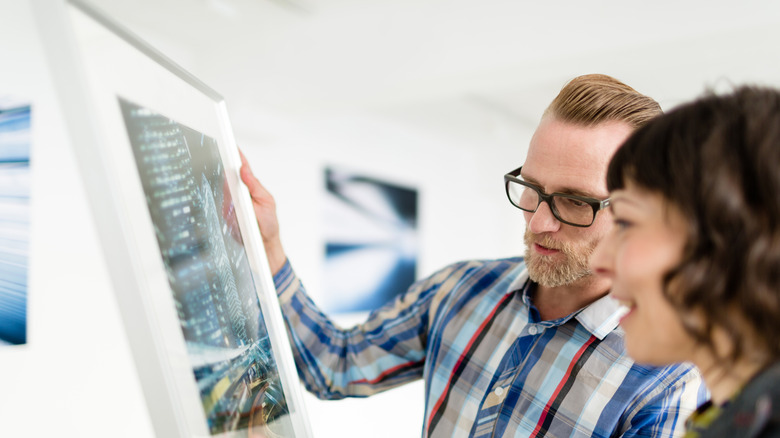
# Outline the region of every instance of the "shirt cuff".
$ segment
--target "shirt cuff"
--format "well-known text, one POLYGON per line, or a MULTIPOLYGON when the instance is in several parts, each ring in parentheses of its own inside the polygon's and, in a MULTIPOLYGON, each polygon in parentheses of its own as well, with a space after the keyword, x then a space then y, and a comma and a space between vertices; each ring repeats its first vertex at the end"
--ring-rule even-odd
POLYGON ((285 262, 281 269, 273 276, 274 285, 277 293, 277 296, 280 297, 286 289, 290 287, 293 282, 295 278, 295 274, 288 259, 285 259, 285 262))

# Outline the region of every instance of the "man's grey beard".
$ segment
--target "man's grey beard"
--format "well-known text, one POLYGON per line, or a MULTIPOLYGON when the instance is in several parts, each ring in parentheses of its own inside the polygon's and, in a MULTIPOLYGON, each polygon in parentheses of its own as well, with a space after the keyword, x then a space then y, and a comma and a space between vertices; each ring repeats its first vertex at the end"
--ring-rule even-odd
POLYGON ((527 229, 524 238, 526 244, 525 257, 526 266, 531 280, 545 287, 557 287, 569 285, 583 278, 591 276, 592 272, 589 267, 589 258, 596 246, 597 242, 589 242, 586 246, 576 247, 571 244, 558 242, 548 237, 535 236, 527 229), (531 250, 534 243, 561 251, 566 259, 562 261, 554 261, 549 257, 537 253, 531 250))

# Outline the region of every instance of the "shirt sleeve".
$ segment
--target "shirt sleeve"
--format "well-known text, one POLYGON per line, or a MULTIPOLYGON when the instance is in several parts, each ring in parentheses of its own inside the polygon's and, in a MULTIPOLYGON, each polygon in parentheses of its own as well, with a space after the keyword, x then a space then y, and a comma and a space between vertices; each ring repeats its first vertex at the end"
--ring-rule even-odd
POLYGON ((699 371, 694 367, 688 364, 668 366, 668 370, 678 370, 669 374, 676 377, 672 384, 665 385, 660 383, 654 387, 649 388, 629 416, 627 423, 627 429, 621 436, 625 438, 638 437, 682 437, 685 433, 685 424, 689 416, 703 403, 709 398, 709 394, 705 387, 699 371))
POLYGON ((447 273, 440 272, 411 286, 409 290, 390 303, 371 313, 367 321, 349 329, 338 327, 323 313, 307 295, 302 284, 287 261, 281 270, 273 277, 294 355, 299 376, 307 389, 321 399, 340 399, 346 397, 365 397, 422 377, 430 316, 441 292, 440 281, 447 273))

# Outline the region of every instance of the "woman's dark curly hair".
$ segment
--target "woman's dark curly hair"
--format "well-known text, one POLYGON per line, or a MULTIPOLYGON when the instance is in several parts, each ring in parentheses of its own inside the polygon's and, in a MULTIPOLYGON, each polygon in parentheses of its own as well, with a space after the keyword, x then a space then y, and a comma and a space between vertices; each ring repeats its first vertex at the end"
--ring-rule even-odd
POLYGON ((767 88, 745 86, 727 95, 708 94, 655 119, 635 132, 615 154, 608 169, 607 184, 610 191, 622 188, 630 181, 640 187, 661 194, 667 202, 677 208, 688 221, 687 239, 680 264, 667 273, 664 279, 664 294, 677 310, 686 331, 714 352, 713 327, 723 328, 735 348, 724 359, 728 364, 759 351, 767 362, 780 359, 780 92, 767 88), (748 348, 745 338, 752 342, 748 348))

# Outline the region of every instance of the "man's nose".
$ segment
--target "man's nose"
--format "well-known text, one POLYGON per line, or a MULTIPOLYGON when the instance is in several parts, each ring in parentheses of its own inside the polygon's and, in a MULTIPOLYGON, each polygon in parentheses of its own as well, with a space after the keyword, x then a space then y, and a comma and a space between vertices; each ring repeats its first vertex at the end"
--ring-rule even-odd
POLYGON ((559 230, 561 226, 561 222, 556 219, 552 212, 550 205, 546 202, 541 202, 535 213, 525 213, 531 217, 526 216, 528 229, 533 233, 538 234, 546 232, 554 232, 559 230))

